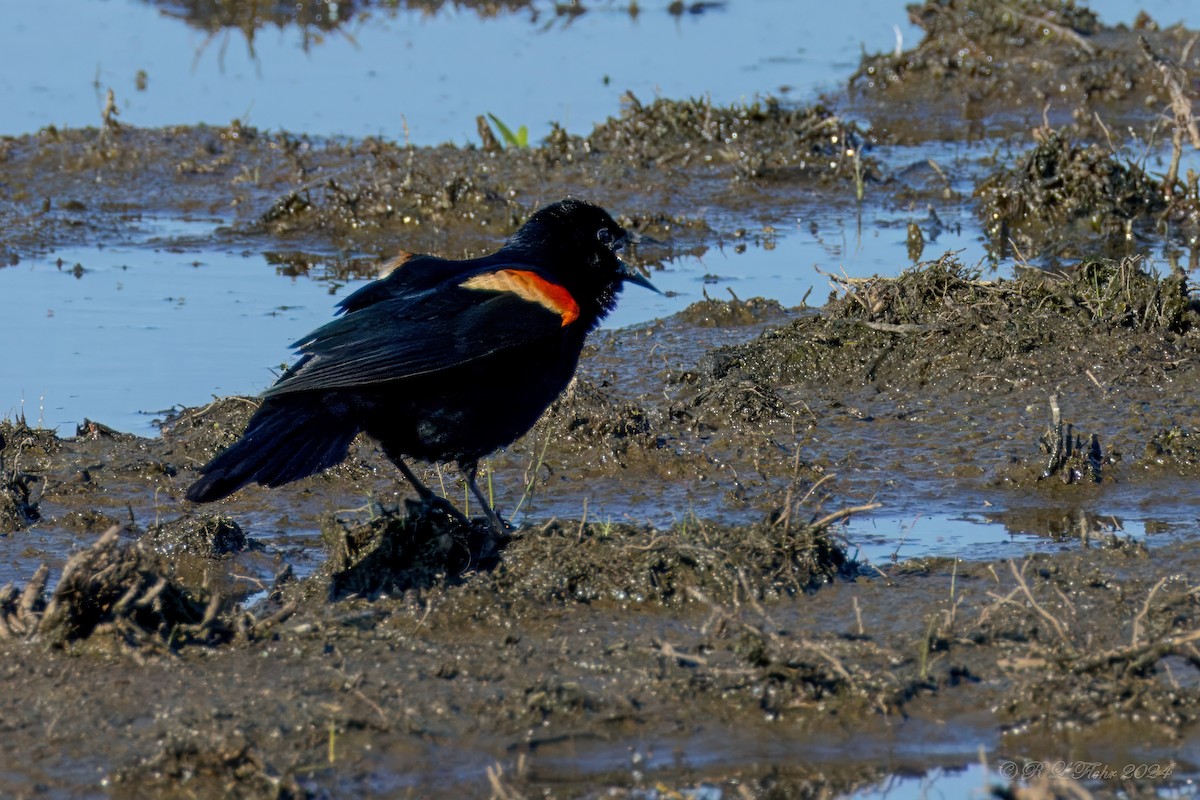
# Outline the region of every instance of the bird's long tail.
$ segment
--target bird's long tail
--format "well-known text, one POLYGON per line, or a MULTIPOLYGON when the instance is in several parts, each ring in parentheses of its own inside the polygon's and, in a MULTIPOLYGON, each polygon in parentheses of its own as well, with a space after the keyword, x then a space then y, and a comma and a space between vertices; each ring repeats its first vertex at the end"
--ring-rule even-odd
POLYGON ((346 457, 350 443, 359 430, 358 425, 350 421, 345 408, 325 397, 293 395, 267 399, 253 416, 240 440, 214 458, 200 470, 202 477, 187 490, 186 498, 195 503, 209 502, 223 498, 252 482, 273 487, 311 475, 339 463, 346 457))

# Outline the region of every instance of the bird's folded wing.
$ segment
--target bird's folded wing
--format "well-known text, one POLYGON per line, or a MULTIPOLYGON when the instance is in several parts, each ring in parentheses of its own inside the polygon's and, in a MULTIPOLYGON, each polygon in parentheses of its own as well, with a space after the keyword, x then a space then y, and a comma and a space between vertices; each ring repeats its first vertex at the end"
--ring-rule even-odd
POLYGON ((371 385, 446 370, 500 351, 563 335, 563 314, 516 291, 483 286, 478 282, 473 286, 446 286, 381 300, 336 319, 294 344, 303 357, 264 393, 264 397, 294 392, 371 385))

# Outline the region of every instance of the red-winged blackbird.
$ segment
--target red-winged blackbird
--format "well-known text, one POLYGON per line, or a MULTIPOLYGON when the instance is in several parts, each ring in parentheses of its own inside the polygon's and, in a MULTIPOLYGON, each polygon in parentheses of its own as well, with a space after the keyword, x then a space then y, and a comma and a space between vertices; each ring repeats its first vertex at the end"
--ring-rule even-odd
POLYGON ((240 440, 201 468, 202 477, 188 489, 187 498, 195 503, 221 499, 253 481, 271 488, 316 473, 342 461, 360 430, 373 437, 425 501, 436 500, 405 463, 403 455, 433 462, 456 461, 497 536, 504 527, 475 481, 478 458, 515 441, 531 427, 572 378, 586 336, 614 306, 623 281, 655 288, 616 256, 628 235, 603 209, 582 201, 567 198, 537 211, 495 254, 463 261, 408 254, 392 261, 390 274, 355 291, 338 304, 342 315, 294 344, 301 358, 268 390, 240 440))

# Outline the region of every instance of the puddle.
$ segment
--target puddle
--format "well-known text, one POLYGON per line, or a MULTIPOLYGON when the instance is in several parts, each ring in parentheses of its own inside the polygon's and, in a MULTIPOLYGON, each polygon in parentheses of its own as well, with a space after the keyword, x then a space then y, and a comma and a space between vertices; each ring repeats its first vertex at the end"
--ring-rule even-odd
POLYGON ((212 220, 142 220, 148 243, 91 248, 62 248, 42 257, 27 257, 18 265, 0 270, 0 294, 19 300, 7 307, 0 330, 7 339, 27 337, 37 358, 0 362, 0 409, 6 417, 23 412, 26 418, 69 436, 86 417, 123 431, 149 436, 157 432, 152 422, 177 404, 204 405, 215 395, 258 393, 273 380, 271 371, 288 358, 287 344, 328 319, 337 296, 354 287, 332 287, 307 279, 281 279, 260 254, 154 247, 155 239, 200 238, 216 226, 212 220))
POLYGON ((844 800, 935 800, 939 798, 953 798, 965 800, 969 798, 984 800, 992 796, 992 788, 1000 784, 994 772, 977 763, 958 769, 944 768, 934 769, 922 775, 892 775, 876 786, 840 796, 844 800))
MULTIPOLYGON (((886 570, 887 564, 912 558, 965 558, 975 560, 1019 558, 1034 552, 1046 552, 1087 546, 1080 534, 1052 537, 1047 525, 1014 524, 1003 521, 1008 514, 922 514, 908 519, 888 514, 876 514, 866 518, 851 520, 844 529, 845 540, 859 558, 886 570)), ((1131 541, 1146 541, 1147 531, 1162 532, 1162 523, 1157 520, 1125 520, 1110 515, 1097 517, 1090 534, 1094 542, 1103 542, 1109 533, 1131 541)), ((1189 529, 1184 535, 1193 535, 1189 529)))
MULTIPOLYGON (((1032 789, 1028 775, 1065 778, 1104 774, 1104 770, 1136 772, 1141 765, 1129 765, 1115 769, 1099 762, 1062 760, 1049 763, 1022 763, 1001 759, 986 766, 976 763, 959 768, 937 768, 919 775, 892 775, 874 787, 838 796, 843 800, 939 800, 943 798, 986 800, 990 798, 1009 796, 1013 786, 1034 796, 1101 797, 1111 796, 1103 791, 1108 788, 1100 779, 1084 780, 1069 789, 1059 787, 1068 794, 1036 794, 1047 791, 1042 784, 1032 789), (1079 794, 1091 790, 1097 794, 1079 794)), ((1138 793, 1137 797, 1152 797, 1170 800, 1196 796, 1196 779, 1185 775, 1180 776, 1177 772, 1169 785, 1147 793, 1138 793)), ((1170 769, 1170 764, 1163 764, 1162 769, 1170 769)), ((1159 765, 1146 765, 1152 770, 1159 765)))

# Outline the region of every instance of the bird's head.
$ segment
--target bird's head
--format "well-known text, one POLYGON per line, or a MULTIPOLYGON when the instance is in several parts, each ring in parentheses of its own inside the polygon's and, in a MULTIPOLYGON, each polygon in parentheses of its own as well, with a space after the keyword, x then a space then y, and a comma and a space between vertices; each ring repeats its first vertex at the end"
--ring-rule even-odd
POLYGON ((621 286, 627 282, 658 291, 648 280, 618 257, 618 253, 628 241, 628 233, 602 208, 582 200, 567 198, 539 209, 509 240, 504 249, 519 253, 549 271, 572 295, 582 308, 590 310, 596 322, 613 309, 621 286))

